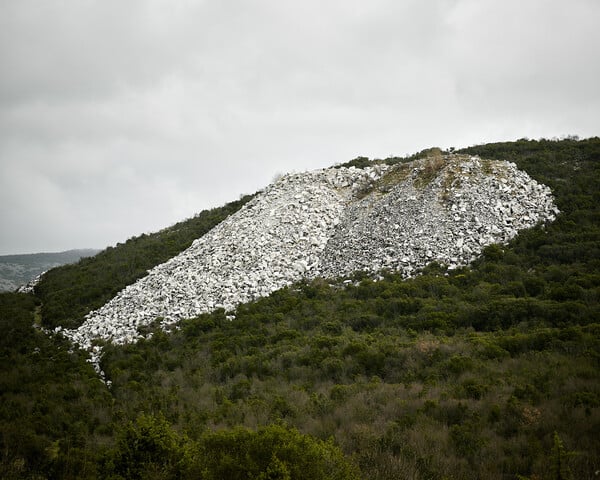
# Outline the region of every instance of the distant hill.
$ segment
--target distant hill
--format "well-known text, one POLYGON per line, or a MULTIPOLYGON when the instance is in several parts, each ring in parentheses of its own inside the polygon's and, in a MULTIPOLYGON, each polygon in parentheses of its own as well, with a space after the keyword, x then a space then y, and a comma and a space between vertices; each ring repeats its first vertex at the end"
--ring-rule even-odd
POLYGON ((84 257, 90 257, 95 255, 100 250, 92 249, 75 249, 61 252, 49 252, 28 254, 8 255, 0 256, 0 291, 12 291, 34 279, 36 276, 45 271, 58 266, 74 263, 84 257))

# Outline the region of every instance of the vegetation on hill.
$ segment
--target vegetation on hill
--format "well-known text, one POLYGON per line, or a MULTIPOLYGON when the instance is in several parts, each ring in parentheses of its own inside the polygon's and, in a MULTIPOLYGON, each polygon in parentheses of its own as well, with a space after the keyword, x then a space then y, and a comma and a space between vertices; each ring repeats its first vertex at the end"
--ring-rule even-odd
POLYGON ((430 264, 419 277, 407 281, 388 271, 379 282, 357 272, 350 285, 342 279, 306 281, 239 308, 231 322, 222 310, 185 321, 170 334, 155 329, 151 338, 129 346, 106 345, 102 366, 112 383, 110 390, 99 381, 83 355, 58 336, 48 336, 32 327, 43 301, 53 294, 49 285, 44 296, 2 294, 0 302, 0 478, 261 478, 386 479, 483 478, 520 479, 593 478, 600 462, 600 138, 586 140, 540 141, 526 140, 472 147, 461 152, 514 161, 531 175, 553 188, 561 214, 556 222, 524 232, 506 246, 490 245, 480 260, 468 268, 449 271, 442 265, 430 264))
POLYGON ((237 200, 217 208, 203 211, 191 218, 155 233, 137 236, 104 250, 93 257, 83 259, 77 263, 53 269, 45 274, 35 289, 36 296, 41 299, 43 325, 50 329, 60 325, 65 328, 76 328, 83 322, 85 314, 102 306, 124 288, 147 274, 148 270, 185 250, 195 239, 200 237, 226 218, 238 210, 254 196, 247 195, 237 200))

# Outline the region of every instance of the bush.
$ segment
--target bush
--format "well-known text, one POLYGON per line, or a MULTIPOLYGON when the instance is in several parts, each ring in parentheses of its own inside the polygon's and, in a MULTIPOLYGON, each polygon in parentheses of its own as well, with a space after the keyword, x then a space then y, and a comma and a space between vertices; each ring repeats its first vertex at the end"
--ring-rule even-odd
POLYGON ((296 430, 277 425, 271 425, 255 431, 242 428, 204 434, 200 442, 200 447, 203 478, 207 480, 286 479, 303 480, 350 480, 359 478, 357 469, 332 442, 325 442, 306 435, 302 435, 296 430))

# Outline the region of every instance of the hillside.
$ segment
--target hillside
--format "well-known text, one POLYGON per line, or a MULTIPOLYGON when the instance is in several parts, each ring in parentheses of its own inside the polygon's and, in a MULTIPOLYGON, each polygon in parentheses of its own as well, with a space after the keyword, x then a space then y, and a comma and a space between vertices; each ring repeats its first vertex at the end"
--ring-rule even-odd
POLYGON ((152 234, 143 234, 103 250, 95 256, 84 260, 75 265, 68 265, 53 269, 44 276, 36 287, 36 296, 42 300, 42 316, 44 326, 51 328, 58 326, 75 327, 82 323, 84 317, 89 311, 100 307, 126 286, 147 275, 149 269, 168 260, 190 246, 194 239, 202 236, 251 199, 251 194, 220 207, 203 211, 191 218, 152 234))
POLYGON ((0 291, 14 291, 20 286, 24 285, 31 281, 40 274, 52 268, 67 264, 75 263, 85 257, 90 257, 98 253, 98 250, 90 249, 80 249, 61 252, 10 255, 4 255, 0 256, 0 291))
MULTIPOLYGON (((369 273, 355 273, 349 280, 309 278, 237 307, 233 322, 222 307, 181 322, 169 335, 155 324, 144 327, 153 336, 128 345, 105 344, 101 366, 112 386, 101 384, 85 355, 59 335, 46 335, 31 326, 40 311, 45 325, 81 326, 83 305, 102 305, 91 272, 83 262, 45 277, 35 295, 0 294, 0 437, 2 478, 366 478, 372 479, 493 478, 593 478, 600 465, 600 274, 600 138, 577 141, 521 141, 472 147, 455 153, 513 162, 539 183, 550 187, 560 213, 554 222, 522 231, 506 243, 485 245, 477 261, 450 269, 438 262, 424 264, 420 275, 409 279, 402 273, 384 272, 376 282, 369 273), (83 285, 69 293, 63 286, 83 285)), ((141 243, 130 241, 114 248, 113 258, 135 258, 141 243)), ((422 156, 409 159, 355 160, 349 166, 400 165, 422 156)), ((112 297, 136 278, 115 275, 112 297)), ((177 256, 192 244, 193 239, 179 244, 177 256)))
POLYGON ((362 169, 340 167, 284 176, 178 255, 149 271, 148 275, 123 290, 101 308, 88 314, 80 328, 62 332, 83 348, 89 349, 97 339, 127 344, 140 337, 139 329, 158 319, 165 328, 185 319, 222 308, 233 314, 237 306, 257 299, 303 279, 346 277, 360 271, 376 275, 384 270, 410 276, 434 260, 452 270, 473 261, 487 245, 506 242, 523 229, 554 220, 557 213, 550 191, 507 162, 482 161, 477 157, 456 154, 443 156, 440 153, 394 166, 376 165, 362 169))

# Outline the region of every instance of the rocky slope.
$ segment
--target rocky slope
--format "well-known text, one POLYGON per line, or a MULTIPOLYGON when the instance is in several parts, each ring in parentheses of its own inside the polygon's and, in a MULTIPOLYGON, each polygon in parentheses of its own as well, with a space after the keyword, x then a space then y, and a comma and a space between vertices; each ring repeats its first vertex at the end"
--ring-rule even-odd
MULTIPOLYGON (((489 244, 507 242, 521 229, 554 219, 557 212, 550 190, 532 179, 513 164, 457 155, 439 155, 409 163, 371 166, 365 169, 333 168, 285 176, 271 185, 244 207, 191 245, 186 251, 151 270, 147 276, 126 288, 100 309, 89 313, 80 328, 62 332, 83 348, 91 349, 95 338, 120 343, 134 342, 140 335, 138 328, 159 319, 164 326, 219 308, 233 313, 237 305, 263 296, 303 278, 346 276, 357 270, 375 273, 383 269, 399 271, 408 277, 433 260, 455 267, 469 263, 489 244)), ((95 346, 93 357, 100 352, 95 346)))

